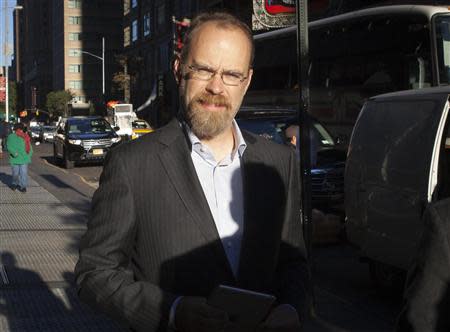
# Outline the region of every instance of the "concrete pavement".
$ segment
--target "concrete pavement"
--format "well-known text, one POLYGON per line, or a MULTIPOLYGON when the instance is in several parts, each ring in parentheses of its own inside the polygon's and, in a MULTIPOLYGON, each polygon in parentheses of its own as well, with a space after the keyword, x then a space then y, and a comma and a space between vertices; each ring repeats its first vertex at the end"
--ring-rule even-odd
POLYGON ((4 155, 0 162, 0 332, 17 331, 25 332, 48 331, 120 331, 116 324, 102 316, 98 315, 78 301, 73 282, 73 271, 78 255, 78 242, 85 230, 85 217, 67 207, 30 177, 27 194, 9 189, 11 178, 11 170, 4 155))

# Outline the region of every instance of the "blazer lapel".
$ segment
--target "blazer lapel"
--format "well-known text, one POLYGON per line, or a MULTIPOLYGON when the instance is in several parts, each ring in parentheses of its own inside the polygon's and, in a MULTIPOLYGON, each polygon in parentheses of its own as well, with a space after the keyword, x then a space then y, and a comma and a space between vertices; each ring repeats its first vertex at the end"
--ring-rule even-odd
POLYGON ((160 141, 168 147, 160 156, 160 158, 167 172, 170 179, 189 213, 206 240, 206 245, 211 246, 215 253, 218 259, 218 263, 224 265, 228 271, 229 278, 233 278, 233 274, 220 239, 217 229, 208 204, 202 188, 197 176, 190 154, 190 148, 186 137, 177 119, 168 125, 167 131, 161 137, 160 141))
POLYGON ((270 191, 278 192, 275 187, 268 190, 267 185, 271 186, 272 180, 276 177, 273 169, 267 166, 261 158, 262 151, 256 150, 254 137, 245 135, 247 147, 243 156, 243 168, 244 210, 244 227, 241 247, 240 260, 238 274, 238 285, 244 288, 248 288, 256 290, 265 290, 267 283, 272 277, 274 264, 273 259, 276 233, 277 231, 277 221, 272 219, 272 206, 277 203, 272 202, 273 196, 277 194, 270 191))

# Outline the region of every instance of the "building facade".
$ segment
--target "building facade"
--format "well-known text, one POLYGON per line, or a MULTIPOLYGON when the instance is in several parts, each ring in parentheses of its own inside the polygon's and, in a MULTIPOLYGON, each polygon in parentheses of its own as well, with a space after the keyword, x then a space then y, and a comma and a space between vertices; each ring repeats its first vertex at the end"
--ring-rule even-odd
POLYGON ((18 60, 20 73, 19 95, 25 109, 44 109, 47 95, 50 91, 69 90, 74 94, 74 102, 90 102, 96 105, 104 104, 103 101, 111 96, 112 92, 111 77, 118 68, 114 59, 121 51, 123 46, 122 21, 122 0, 18 0, 17 4, 23 7, 19 13, 19 31, 15 31, 15 47, 19 46, 19 58, 14 58, 13 67, 18 60), (103 62, 105 69, 104 80, 102 74, 103 62), (105 96, 103 96, 103 81, 105 85, 105 96), (103 37, 106 43, 104 49, 102 42, 103 37))
POLYGON ((80 103, 91 103, 95 105, 104 105, 104 101, 111 96, 111 78, 117 67, 114 58, 121 52, 122 44, 121 22, 122 12, 122 0, 52 0, 52 7, 53 27, 52 31, 53 65, 52 77, 54 90, 70 90, 74 95, 74 101, 80 103))
POLYGON ((17 5, 23 8, 14 14, 14 20, 18 19, 18 24, 14 24, 14 46, 15 54, 12 66, 14 69, 19 68, 19 71, 15 73, 14 77, 16 78, 19 110, 23 109, 42 108, 45 104, 46 96, 52 89, 52 46, 51 33, 52 29, 51 0, 43 0, 39 1, 27 0, 18 0, 17 5), (19 48, 20 52, 16 52, 19 48))

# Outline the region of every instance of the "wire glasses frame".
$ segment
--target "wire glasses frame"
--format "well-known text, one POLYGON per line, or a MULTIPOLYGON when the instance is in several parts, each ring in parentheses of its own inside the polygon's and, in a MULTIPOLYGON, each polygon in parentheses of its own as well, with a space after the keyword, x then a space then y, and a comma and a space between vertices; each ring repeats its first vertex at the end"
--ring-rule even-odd
POLYGON ((190 78, 203 81, 210 81, 217 73, 221 78, 222 82, 226 85, 231 86, 238 86, 248 78, 248 76, 244 76, 243 74, 230 71, 224 71, 220 72, 207 67, 203 67, 192 65, 185 65, 189 70, 191 75, 190 78))

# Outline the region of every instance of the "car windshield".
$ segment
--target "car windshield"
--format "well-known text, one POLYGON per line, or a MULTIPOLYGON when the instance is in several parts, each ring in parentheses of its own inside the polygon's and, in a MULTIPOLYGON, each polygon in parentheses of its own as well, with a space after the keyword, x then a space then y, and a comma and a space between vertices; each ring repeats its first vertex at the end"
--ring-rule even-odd
POLYGON ((40 131, 40 127, 33 126, 35 127, 31 127, 30 129, 32 132, 36 132, 35 133, 40 131))
POLYGON ((110 125, 106 120, 102 119, 78 119, 68 122, 68 134, 79 134, 100 133, 108 133, 113 131, 110 125))
POLYGON ((141 121, 135 121, 132 123, 132 127, 135 129, 147 129, 148 127, 146 123, 147 122, 141 121))
POLYGON ((44 126, 46 127, 42 127, 42 131, 47 132, 54 132, 56 129, 56 127, 52 127, 44 126))

